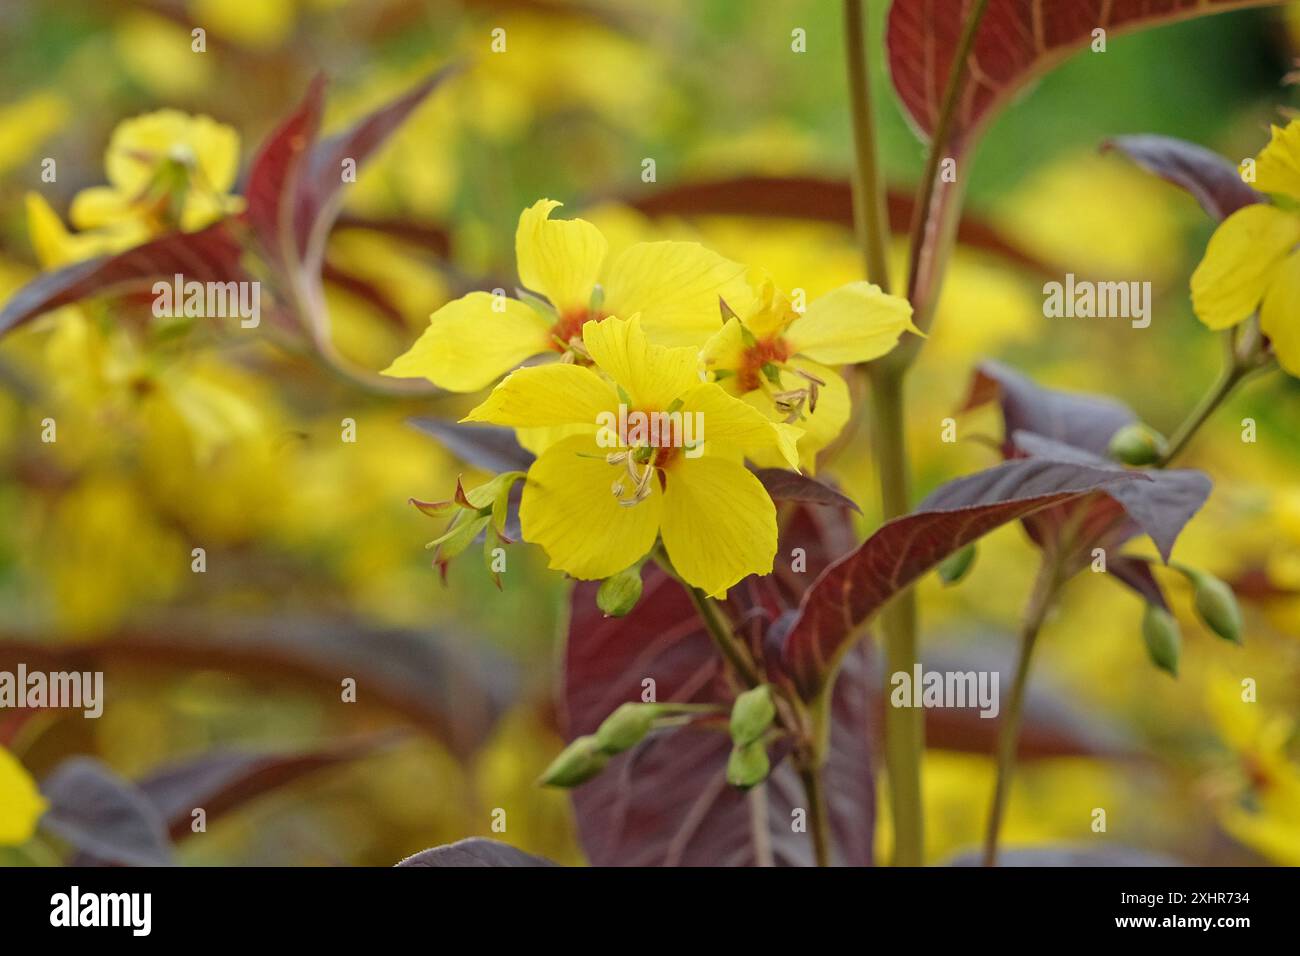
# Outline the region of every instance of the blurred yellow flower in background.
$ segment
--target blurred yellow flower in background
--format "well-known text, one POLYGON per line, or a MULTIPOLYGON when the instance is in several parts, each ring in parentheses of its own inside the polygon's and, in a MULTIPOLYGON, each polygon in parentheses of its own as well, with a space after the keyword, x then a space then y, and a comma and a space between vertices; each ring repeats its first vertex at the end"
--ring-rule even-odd
POLYGON ((24 843, 32 837, 39 819, 47 805, 30 775, 8 750, 0 745, 0 846, 15 846, 24 843))

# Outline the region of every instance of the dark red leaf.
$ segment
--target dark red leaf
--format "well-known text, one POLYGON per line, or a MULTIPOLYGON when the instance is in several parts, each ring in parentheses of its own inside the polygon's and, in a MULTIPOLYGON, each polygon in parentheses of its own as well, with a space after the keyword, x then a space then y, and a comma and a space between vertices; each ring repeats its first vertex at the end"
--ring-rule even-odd
MULTIPOLYGON (((851 185, 847 180, 836 180, 807 176, 752 176, 692 182, 660 189, 647 195, 639 193, 617 197, 619 201, 651 217, 717 215, 778 218, 831 223, 850 229, 854 227, 851 185)), ((962 245, 995 255, 1023 268, 1045 275, 1060 274, 1035 254, 1019 245, 985 221, 967 212, 959 224, 957 238, 962 245)), ((911 193, 891 190, 886 194, 888 218, 895 231, 905 231, 912 218, 915 200, 911 193)))
POLYGON ((342 161, 351 158, 358 169, 379 150, 432 91, 463 68, 459 63, 441 68, 401 96, 364 117, 348 129, 315 143, 308 156, 306 176, 298 190, 296 221, 298 248, 305 251, 313 231, 329 227, 337 217, 343 189, 342 161))
POLYGON ((358 705, 382 706, 396 711, 443 742, 458 758, 469 759, 493 731, 499 717, 515 698, 516 675, 509 663, 474 640, 459 641, 438 633, 378 628, 345 621, 281 616, 272 621, 232 620, 215 630, 209 622, 181 619, 160 622, 156 631, 126 631, 89 643, 29 641, 0 634, 0 669, 14 669, 21 660, 31 669, 118 672, 127 667, 148 670, 212 670, 319 691, 337 702, 341 678, 353 677, 362 689, 358 705))
POLYGON ((855 550, 822 573, 805 594, 797 613, 784 623, 783 664, 806 698, 818 695, 861 629, 888 600, 955 551, 997 527, 1038 510, 1128 482, 1150 480, 1140 473, 1021 458, 949 483, 935 491, 913 513, 887 523, 855 550))
POLYGON ((853 500, 829 485, 806 475, 782 469, 766 468, 753 470, 773 501, 788 501, 847 509, 860 513, 860 509, 853 500))
POLYGON ((545 867, 558 866, 553 861, 521 851, 507 844, 484 838, 472 838, 425 850, 404 859, 395 866, 402 867, 545 867))
MULTIPOLYGON (((580 838, 592 863, 599 865, 752 865, 770 860, 779 865, 809 865, 814 860, 808 834, 791 832, 792 809, 807 806, 802 786, 783 749, 772 748, 774 770, 767 783, 745 794, 727 785, 724 776, 730 744, 724 722, 710 729, 698 725, 657 732, 636 748, 613 759, 601 774, 574 792, 580 838)), ((655 681, 656 699, 731 704, 738 687, 700 623, 683 588, 657 568, 647 568, 645 591, 636 609, 625 618, 604 618, 594 604, 594 584, 575 588, 565 666, 562 719, 569 737, 592 732, 619 703, 641 699, 646 678, 655 681)), ((867 647, 849 657, 833 700, 831 751, 825 770, 836 862, 858 865, 871 863, 874 804, 870 702, 876 680, 869 667, 867 647)), ((733 590, 727 606, 739 635, 750 637, 753 650, 762 658, 763 626, 783 605, 784 570, 779 560, 777 576, 749 579, 733 590)), ((781 554, 803 546, 810 562, 807 574, 789 573, 791 580, 813 575, 842 544, 843 522, 820 525, 819 509, 799 508, 782 533, 781 554)))
POLYGON ((1149 134, 1114 137, 1102 145, 1103 151, 1116 150, 1141 167, 1190 193, 1213 219, 1222 220, 1244 206, 1264 201, 1264 197, 1244 182, 1236 166, 1216 153, 1199 145, 1171 137, 1149 134))
POLYGON ((323 769, 337 766, 375 751, 381 743, 392 738, 370 738, 323 750, 283 753, 258 753, 230 750, 210 750, 190 759, 155 769, 136 785, 154 806, 167 826, 171 839, 178 841, 192 833, 192 812, 202 807, 208 822, 258 797, 323 769))
POLYGON ((323 110, 325 77, 318 74, 311 83, 303 100, 262 145, 251 166, 244 194, 247 204, 243 215, 269 260, 284 269, 300 256, 303 248, 293 231, 297 198, 307 175, 307 158, 318 134, 323 110))
MULTIPOLYGON (((1031 80, 1046 72, 1091 41, 1092 31, 1101 27, 1109 36, 1222 11, 1277 4, 1282 0, 991 0, 975 38, 962 95, 953 119, 950 149, 959 153, 973 142, 981 128, 1031 80)), ((925 139, 932 135, 938 123, 943 97, 967 15, 974 0, 894 0, 888 15, 886 42, 892 80, 906 112, 925 139)))
POLYGON ((0 336, 43 313, 90 297, 120 295, 149 290, 156 281, 172 282, 178 273, 188 281, 239 281, 247 278, 241 264, 241 248, 227 222, 218 222, 194 233, 172 233, 118 254, 79 262, 39 276, 11 296, 0 311, 0 336))

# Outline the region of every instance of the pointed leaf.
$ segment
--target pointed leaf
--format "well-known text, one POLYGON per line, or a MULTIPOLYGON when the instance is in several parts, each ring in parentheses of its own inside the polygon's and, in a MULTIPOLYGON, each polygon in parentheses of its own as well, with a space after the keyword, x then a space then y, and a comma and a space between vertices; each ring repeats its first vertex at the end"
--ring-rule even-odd
POLYGON ((107 863, 142 866, 163 866, 172 864, 172 849, 162 816, 142 792, 98 760, 87 757, 73 757, 60 764, 44 781, 41 788, 50 805, 40 824, 42 828, 64 839, 75 848, 107 863))
POLYGON ((807 699, 818 694, 859 631, 887 601, 956 550, 996 528, 1038 510, 1125 483, 1148 480, 1142 473, 1113 469, 1021 458, 949 483, 936 490, 913 513, 886 523, 857 549, 824 571, 807 591, 797 612, 784 622, 783 665, 807 699))
POLYGON ((550 860, 530 854, 498 841, 482 838, 469 838, 454 843, 425 850, 404 859, 395 866, 400 867, 550 867, 559 865, 550 860))
MULTIPOLYGON (((990 0, 972 47, 963 94, 953 119, 950 148, 960 153, 973 142, 981 128, 1031 80, 1041 75, 1090 43, 1093 29, 1103 28, 1108 36, 1224 11, 1271 5, 1282 0, 990 0)), ((895 88, 907 114, 924 137, 929 139, 938 124, 942 101, 966 18, 974 0, 894 0, 888 15, 886 38, 889 66, 895 88)))
POLYGON ((156 281, 173 282, 175 275, 181 274, 186 281, 241 281, 247 278, 241 264, 242 251, 228 223, 223 220, 194 233, 171 233, 121 253, 80 262, 40 275, 12 295, 0 310, 0 336, 45 312, 92 297, 148 292, 156 281))
POLYGON ((1193 196, 1207 213, 1217 220, 1222 220, 1244 206, 1263 201, 1264 197, 1244 182, 1236 166, 1218 154, 1199 145, 1171 137, 1149 134, 1114 137, 1102 145, 1103 151, 1115 150, 1122 153, 1142 168, 1185 190, 1193 196))
POLYGON ((409 419, 409 424, 436 439, 449 451, 469 464, 487 471, 497 473, 527 470, 535 457, 520 445, 511 429, 478 425, 468 426, 440 419, 420 417, 409 419))
POLYGON ((861 510, 854 501, 828 484, 803 474, 776 468, 753 469, 755 474, 774 501, 791 501, 847 509, 861 514, 861 510))

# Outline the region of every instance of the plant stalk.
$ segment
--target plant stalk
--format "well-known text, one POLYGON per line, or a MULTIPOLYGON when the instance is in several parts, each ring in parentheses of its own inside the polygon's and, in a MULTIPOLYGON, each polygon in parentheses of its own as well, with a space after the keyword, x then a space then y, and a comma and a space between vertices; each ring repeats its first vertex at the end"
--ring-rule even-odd
POLYGON ((800 775, 807 798, 809 827, 814 849, 815 862, 818 867, 828 867, 830 863, 830 840, 829 823, 825 796, 822 784, 820 767, 810 766, 800 767, 800 775))
POLYGON ((879 165, 866 45, 866 27, 862 0, 844 0, 844 26, 851 112, 856 161, 853 192, 854 216, 858 240, 863 252, 867 279, 888 293, 890 287, 888 251, 890 233, 885 192, 879 165))
POLYGON ((982 861, 984 866, 996 866, 999 836, 1015 764, 1024 702, 1034 648, 1046 617, 1057 597, 1062 583, 1055 562, 1045 553, 1025 614, 1020 634, 1020 648, 1010 697, 999 728, 995 789, 987 823, 982 861))

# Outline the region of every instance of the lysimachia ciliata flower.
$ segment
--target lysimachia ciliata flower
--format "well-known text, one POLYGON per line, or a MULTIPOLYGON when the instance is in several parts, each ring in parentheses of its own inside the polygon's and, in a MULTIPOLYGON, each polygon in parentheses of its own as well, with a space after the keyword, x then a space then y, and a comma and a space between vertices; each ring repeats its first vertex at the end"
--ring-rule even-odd
POLYGON ((104 159, 108 185, 85 188, 75 196, 70 211, 71 222, 80 232, 69 232, 39 193, 28 193, 27 205, 32 244, 46 267, 124 250, 170 230, 195 231, 242 209, 242 198, 230 194, 237 177, 239 162, 239 135, 234 129, 205 116, 194 116, 172 109, 164 109, 123 121, 114 130, 104 159))
POLYGON ((728 395, 718 384, 701 381, 697 348, 651 345, 637 316, 585 322, 581 330, 581 345, 592 364, 555 363, 516 370, 464 419, 519 428, 570 426, 578 430, 546 448, 528 470, 519 516, 523 538, 543 547, 553 567, 581 579, 601 579, 616 573, 645 557, 659 539, 678 574, 688 583, 716 597, 747 575, 770 573, 777 545, 776 508, 760 481, 744 466, 744 458, 768 457, 792 467, 797 463, 797 427, 770 421, 753 407, 728 395), (600 421, 621 408, 647 413, 658 412, 697 416, 703 423, 702 445, 691 447, 635 440, 613 450, 599 439, 600 421))
POLYGON ((1271 142, 1257 155, 1255 189, 1275 196, 1275 204, 1259 203, 1243 207, 1224 220, 1215 232, 1191 281, 1193 307, 1199 319, 1212 330, 1232 328, 1258 311, 1261 330, 1269 337, 1279 364, 1292 375, 1300 376, 1300 119, 1283 128, 1273 127, 1271 142))
POLYGON ((522 212, 515 235, 518 278, 525 289, 544 297, 546 302, 475 292, 452 301, 435 312, 420 339, 383 372, 393 377, 422 377, 449 391, 472 392, 486 387, 528 359, 548 353, 581 364, 588 361, 581 348, 583 323, 610 315, 640 315, 645 332, 660 345, 699 345, 716 328, 719 297, 743 286, 743 267, 691 242, 663 241, 633 244, 607 264, 607 240, 594 225, 582 219, 554 220, 549 215, 561 203, 544 198, 522 212))
MULTIPOLYGON (((759 278, 749 304, 730 317, 702 348, 703 365, 723 387, 775 420, 797 424, 806 431, 799 443, 801 467, 813 472, 817 453, 839 435, 851 412, 847 384, 833 367, 869 361, 891 351, 904 331, 915 331, 910 303, 866 282, 849 283, 812 302, 802 314, 794 309, 790 298, 766 278, 759 278)), ((777 463, 755 457, 756 464, 771 465, 777 463)))

